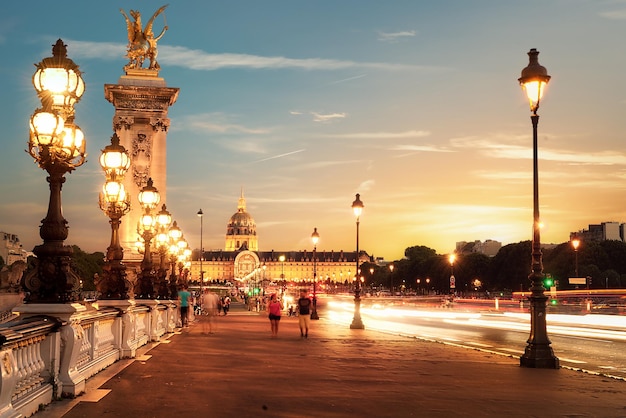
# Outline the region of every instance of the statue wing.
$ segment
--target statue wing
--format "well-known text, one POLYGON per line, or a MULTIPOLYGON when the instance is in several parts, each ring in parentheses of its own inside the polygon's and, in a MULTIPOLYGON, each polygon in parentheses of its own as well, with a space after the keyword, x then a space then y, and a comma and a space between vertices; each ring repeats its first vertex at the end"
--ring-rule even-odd
POLYGON ((160 14, 167 8, 169 4, 166 4, 158 9, 149 20, 146 25, 144 30, 144 34, 147 34, 152 33, 152 30, 154 19, 160 14))
POLYGON ((120 9, 120 11, 124 17, 127 25, 128 37, 129 42, 133 42, 135 37, 135 33, 132 22, 131 23, 130 19, 123 9, 120 9))

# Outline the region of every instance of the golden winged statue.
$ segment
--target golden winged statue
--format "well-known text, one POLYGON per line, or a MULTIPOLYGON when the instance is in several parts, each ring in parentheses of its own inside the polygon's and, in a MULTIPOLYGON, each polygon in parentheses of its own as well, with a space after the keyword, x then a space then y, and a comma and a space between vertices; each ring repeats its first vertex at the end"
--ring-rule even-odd
POLYGON ((120 10, 126 21, 129 41, 126 55, 129 59, 129 63, 123 68, 128 69, 141 69, 146 58, 149 58, 149 69, 154 69, 158 70, 160 67, 156 59, 158 54, 157 47, 157 43, 162 37, 168 29, 167 23, 158 36, 154 37, 153 26, 155 18, 162 13, 169 5, 164 5, 157 10, 148 21, 144 28, 142 28, 141 15, 139 11, 134 10, 130 10, 130 14, 134 20, 133 22, 122 8, 120 10))

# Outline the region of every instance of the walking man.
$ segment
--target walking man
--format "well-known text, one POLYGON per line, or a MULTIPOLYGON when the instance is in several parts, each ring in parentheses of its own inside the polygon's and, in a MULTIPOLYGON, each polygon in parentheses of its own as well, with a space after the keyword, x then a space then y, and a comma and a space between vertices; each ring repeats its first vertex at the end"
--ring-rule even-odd
POLYGON ((297 306, 299 314, 299 325, 301 333, 301 337, 308 338, 308 334, 310 321, 310 313, 312 304, 311 299, 307 297, 305 290, 300 290, 300 298, 298 299, 297 306))
POLYGON ((191 295, 186 284, 184 284, 178 294, 180 310, 181 324, 182 327, 188 327, 189 309, 191 295))

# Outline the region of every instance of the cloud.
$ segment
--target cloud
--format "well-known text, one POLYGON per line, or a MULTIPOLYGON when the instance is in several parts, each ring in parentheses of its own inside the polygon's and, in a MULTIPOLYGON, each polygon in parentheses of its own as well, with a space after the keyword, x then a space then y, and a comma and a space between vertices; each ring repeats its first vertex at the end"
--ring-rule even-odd
POLYGON ((427 131, 421 131, 409 130, 411 131, 391 132, 372 132, 350 133, 345 134, 331 135, 335 138, 358 139, 394 139, 417 138, 429 136, 431 133, 427 131))
MULTIPOLYGON (((213 54, 200 50, 178 46, 158 45, 159 56, 158 60, 161 66, 181 67, 199 71, 210 71, 229 68, 264 69, 336 70, 355 68, 367 68, 381 70, 414 70, 442 71, 442 67, 413 65, 394 63, 361 62, 342 60, 318 58, 309 58, 299 59, 277 56, 268 57, 255 55, 232 53, 213 54)), ((107 42, 93 42, 74 40, 67 40, 66 44, 71 45, 71 55, 74 60, 81 59, 124 60, 127 45, 107 42)))
MULTIPOLYGON (((453 146, 461 148, 468 148, 476 150, 490 157, 496 158, 513 159, 532 159, 532 147, 506 143, 506 139, 498 137, 497 140, 487 139, 483 139, 476 137, 464 137, 450 140, 453 146)), ((589 165, 626 165, 626 155, 620 152, 608 150, 604 151, 590 152, 585 151, 577 152, 546 148, 542 147, 538 152, 539 159, 547 161, 554 161, 572 164, 589 165)), ((510 137, 514 140, 517 141, 517 137, 510 137)))
POLYGON ((311 112, 311 113, 314 117, 313 121, 318 122, 326 123, 331 122, 336 119, 341 119, 346 118, 347 114, 345 113, 339 113, 323 114, 316 112, 311 112))
POLYGON ((366 76, 366 74, 363 74, 359 75, 343 79, 335 81, 330 83, 331 85, 338 84, 345 82, 354 80, 362 78, 366 76))
POLYGON ((409 31, 391 32, 386 32, 378 31, 378 36, 379 34, 378 40, 384 42, 394 43, 404 39, 416 36, 416 30, 411 30, 409 31))
POLYGON ((360 193, 364 191, 368 191, 372 189, 373 188, 375 184, 375 180, 371 179, 370 180, 366 180, 361 183, 358 187, 358 189, 359 193, 360 193))
POLYGON ((289 156, 294 154, 299 153, 306 151, 306 149, 300 149, 298 150, 289 152, 273 156, 262 159, 255 161, 255 163, 262 162, 270 160, 284 157, 289 156))
POLYGON ((626 9, 621 9, 623 10, 616 10, 604 12, 600 12, 599 15, 601 17, 613 20, 626 20, 626 9))
POLYGON ((424 152, 453 152, 455 151, 434 146, 428 145, 415 145, 406 144, 402 145, 399 145, 389 148, 394 151, 403 151, 424 152))
POLYGON ((215 132, 227 134, 238 134, 261 135, 270 133, 270 130, 266 128, 250 128, 242 125, 231 123, 230 122, 231 117, 221 113, 208 113, 204 114, 198 114, 185 117, 180 126, 183 126, 200 131, 207 132, 215 132))

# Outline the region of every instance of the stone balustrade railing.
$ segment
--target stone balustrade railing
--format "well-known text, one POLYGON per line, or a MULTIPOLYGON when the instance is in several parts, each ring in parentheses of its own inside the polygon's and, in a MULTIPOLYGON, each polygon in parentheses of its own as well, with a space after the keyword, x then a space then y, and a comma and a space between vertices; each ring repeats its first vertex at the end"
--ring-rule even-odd
POLYGON ((176 302, 160 300, 108 300, 85 304, 28 304, 19 306, 15 310, 19 315, 16 319, 0 325, 0 418, 13 418, 30 416, 40 408, 63 396, 74 397, 84 393, 86 380, 120 359, 135 357, 138 348, 150 342, 158 341, 165 335, 174 331, 179 320, 176 302))

